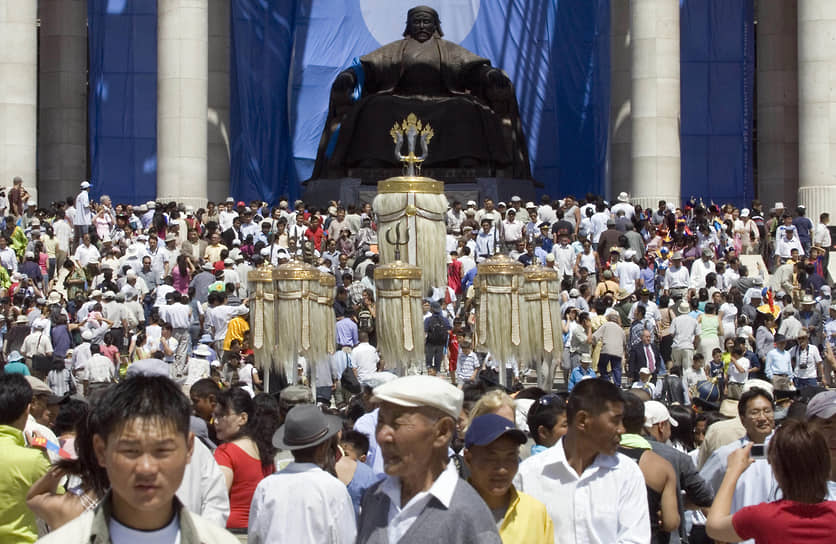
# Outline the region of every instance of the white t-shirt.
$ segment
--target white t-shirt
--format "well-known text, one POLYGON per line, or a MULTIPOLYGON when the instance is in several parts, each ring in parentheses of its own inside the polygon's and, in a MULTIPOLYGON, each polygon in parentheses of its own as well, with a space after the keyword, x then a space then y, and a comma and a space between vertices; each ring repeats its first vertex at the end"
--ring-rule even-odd
POLYGON ((112 544, 180 544, 180 536, 179 515, 175 515, 170 523, 161 529, 154 531, 141 531, 130 528, 118 522, 113 517, 109 520, 108 527, 112 544))
POLYGON ((738 362, 744 370, 743 372, 739 372, 733 361, 730 361, 728 367, 728 381, 741 384, 747 381, 748 375, 748 370, 750 366, 750 363, 748 359, 744 357, 739 357, 738 362))
POLYGON ((801 349, 799 345, 794 347, 789 351, 794 364, 795 373, 797 377, 803 379, 813 379, 817 378, 817 366, 822 360, 817 346, 808 343, 807 349, 801 349), (803 364, 807 368, 802 368, 803 364))
POLYGON ((82 190, 77 196, 75 202, 76 213, 73 219, 76 226, 92 225, 92 212, 90 208, 89 197, 87 190, 82 190))

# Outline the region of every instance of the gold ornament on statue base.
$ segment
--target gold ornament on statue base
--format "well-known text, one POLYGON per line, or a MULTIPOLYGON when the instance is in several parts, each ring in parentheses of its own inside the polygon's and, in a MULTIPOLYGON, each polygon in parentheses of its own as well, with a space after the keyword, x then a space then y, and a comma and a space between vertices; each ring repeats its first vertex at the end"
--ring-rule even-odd
POLYGON ((277 331, 276 327, 275 294, 273 280, 273 268, 267 260, 265 263, 247 274, 248 282, 254 294, 251 302, 249 315, 252 334, 252 343, 256 366, 260 368, 265 377, 269 376, 270 371, 281 371, 281 366, 278 362, 275 351, 277 331))
POLYGON ((320 285, 320 271, 311 265, 298 261, 292 261, 273 268, 273 276, 276 304, 276 357, 286 379, 290 384, 296 383, 296 366, 300 356, 306 357, 308 368, 312 370, 311 383, 315 383, 315 363, 307 358, 318 352, 314 344, 318 337, 322 337, 324 324, 318 318, 317 308, 320 285))
POLYGON ((555 370, 561 359, 563 351, 561 319, 559 298, 560 286, 557 272, 552 268, 546 268, 539 266, 528 266, 524 270, 525 282, 521 288, 522 304, 522 332, 523 362, 534 367, 537 372, 538 386, 547 391, 552 390, 555 370))
POLYGON ((387 231, 386 235, 395 247, 395 261, 375 268, 374 273, 377 296, 377 334, 378 350, 384 360, 396 364, 399 375, 416 374, 422 371, 425 360, 422 297, 422 270, 418 267, 401 261, 399 247, 407 243, 408 237, 402 238, 399 224, 395 229, 396 238, 391 240, 392 231, 387 231))
MULTIPOLYGON (((446 229, 444 218, 448 205, 443 182, 420 176, 420 168, 428 154, 428 146, 435 133, 431 126, 423 124, 412 112, 401 124, 396 123, 390 131, 395 146, 394 151, 396 158, 404 163, 404 175, 383 180, 378 183, 378 192, 373 204, 380 232, 392 230, 398 225, 408 236, 408 242, 402 251, 404 261, 422 269, 422 293, 427 293, 430 288, 446 286, 446 229)), ((395 262, 395 245, 385 237, 379 239, 381 263, 385 264, 395 262)))
POLYGON ((523 264, 504 255, 496 255, 477 265, 477 274, 475 284, 477 295, 475 342, 476 350, 489 352, 498 366, 499 381, 502 386, 508 386, 505 369, 507 363, 515 365, 524 358, 526 349, 523 343, 523 323, 521 307, 521 291, 525 281, 523 264))

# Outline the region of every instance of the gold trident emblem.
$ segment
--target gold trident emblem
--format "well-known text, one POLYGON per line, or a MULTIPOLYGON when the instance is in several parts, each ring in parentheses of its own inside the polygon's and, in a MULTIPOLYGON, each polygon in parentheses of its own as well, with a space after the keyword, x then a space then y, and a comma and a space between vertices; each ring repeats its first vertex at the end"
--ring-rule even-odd
POLYGON ((401 124, 395 123, 390 132, 395 145, 394 151, 396 159, 404 163, 405 175, 413 177, 419 174, 421 165, 426 159, 428 152, 428 146, 435 133, 429 124, 423 125, 414 113, 410 113, 401 124), (416 156, 416 140, 420 140, 421 154, 416 156), (406 139, 407 147, 407 155, 402 154, 404 139, 406 139))

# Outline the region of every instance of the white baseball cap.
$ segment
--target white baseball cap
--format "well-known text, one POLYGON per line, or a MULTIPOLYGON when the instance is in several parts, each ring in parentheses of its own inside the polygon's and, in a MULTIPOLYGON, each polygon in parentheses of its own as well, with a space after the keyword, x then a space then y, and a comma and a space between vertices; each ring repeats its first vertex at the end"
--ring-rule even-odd
POLYGON ((645 401, 645 427, 651 427, 656 424, 667 421, 674 427, 678 427, 678 423, 675 419, 671 417, 667 407, 659 401, 649 400, 651 401, 645 401))

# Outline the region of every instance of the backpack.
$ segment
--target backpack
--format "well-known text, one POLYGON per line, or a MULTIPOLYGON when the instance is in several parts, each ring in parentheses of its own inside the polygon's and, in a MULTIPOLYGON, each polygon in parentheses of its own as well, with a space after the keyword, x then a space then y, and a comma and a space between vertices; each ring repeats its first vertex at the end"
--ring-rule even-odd
POLYGON ((427 337, 427 342, 432 345, 446 345, 448 338, 448 332, 447 324, 443 317, 437 313, 429 317, 427 337))
POLYGON ((374 319, 371 313, 368 309, 364 308, 358 312, 358 329, 362 331, 371 332, 374 328, 374 319))

